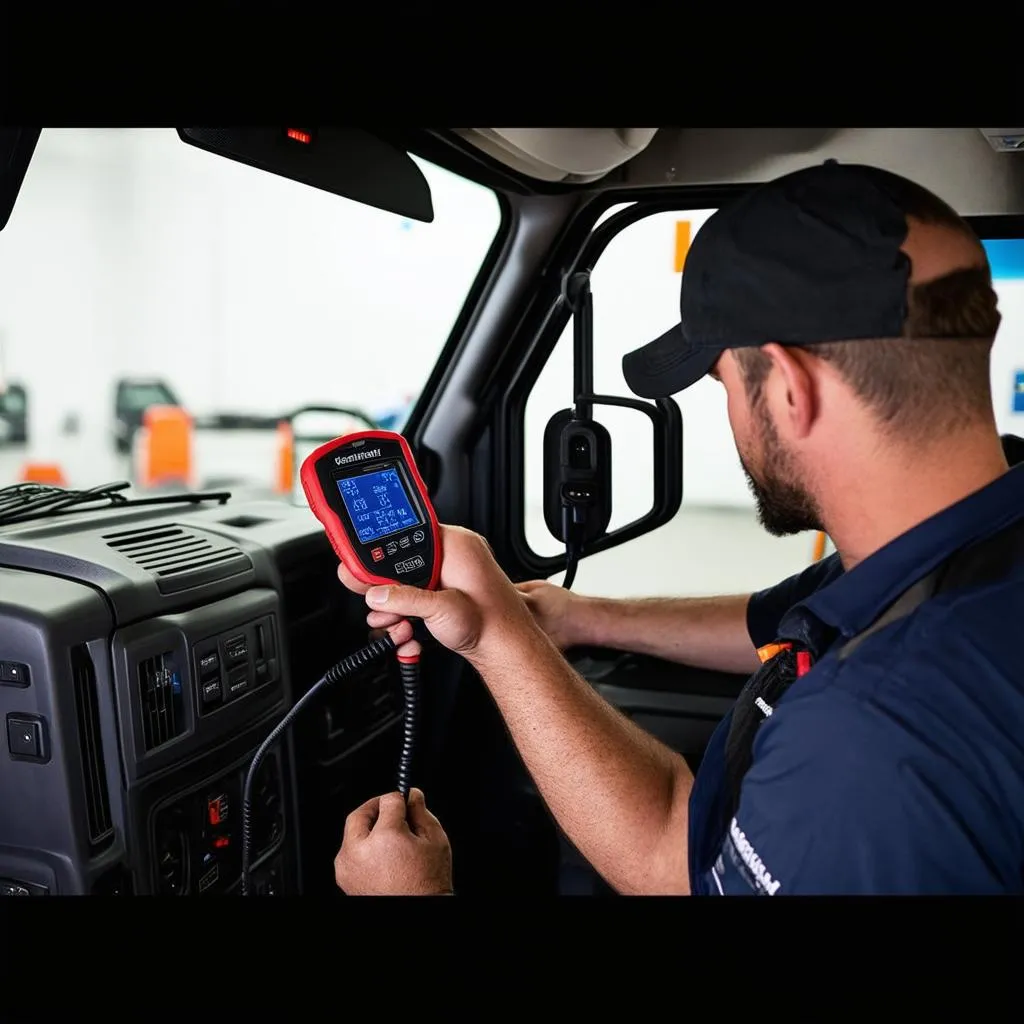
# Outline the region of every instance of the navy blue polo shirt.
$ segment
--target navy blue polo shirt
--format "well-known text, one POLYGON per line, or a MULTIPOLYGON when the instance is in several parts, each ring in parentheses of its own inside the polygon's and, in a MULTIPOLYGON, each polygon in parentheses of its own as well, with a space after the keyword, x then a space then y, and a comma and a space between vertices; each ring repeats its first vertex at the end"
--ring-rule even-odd
POLYGON ((900 594, 966 544, 991 535, 1024 515, 1024 466, 1017 466, 997 480, 902 535, 845 573, 835 555, 774 587, 751 597, 747 626, 755 647, 782 637, 800 640, 815 653, 814 667, 791 686, 755 734, 751 767, 743 782, 738 807, 723 836, 713 831, 711 809, 723 791, 724 744, 731 714, 716 729, 697 775, 690 803, 690 875, 693 894, 995 894, 1024 892, 1024 645, 1024 565, 998 583, 935 596, 906 617, 877 631, 840 663, 836 642, 862 633, 900 594))

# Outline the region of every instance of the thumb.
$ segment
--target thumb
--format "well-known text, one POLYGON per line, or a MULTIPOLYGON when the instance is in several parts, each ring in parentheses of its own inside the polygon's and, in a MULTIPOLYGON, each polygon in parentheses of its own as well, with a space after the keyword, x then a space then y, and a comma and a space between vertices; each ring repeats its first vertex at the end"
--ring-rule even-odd
POLYGON ((423 792, 416 787, 409 790, 409 796, 407 808, 407 819, 410 827, 415 834, 424 837, 429 837, 442 830, 438 819, 427 809, 423 792))
POLYGON ((366 592, 365 599, 368 605, 375 609, 383 609, 398 616, 425 619, 437 608, 438 593, 415 587, 400 585, 373 586, 366 592))

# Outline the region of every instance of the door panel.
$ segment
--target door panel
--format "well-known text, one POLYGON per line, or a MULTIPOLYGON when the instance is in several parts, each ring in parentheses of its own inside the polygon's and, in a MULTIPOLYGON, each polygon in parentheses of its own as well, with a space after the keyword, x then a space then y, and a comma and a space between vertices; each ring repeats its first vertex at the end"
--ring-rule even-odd
POLYGON ((595 690, 649 733, 683 755, 694 771, 699 764, 705 747, 717 723, 730 709, 747 677, 697 669, 649 657, 597 648, 570 651, 570 660, 578 672, 594 686, 595 690))
MULTIPOLYGON (((698 669, 645 656, 598 648, 578 648, 567 653, 568 660, 599 694, 619 709, 640 727, 683 756, 693 771, 697 770, 708 742, 719 721, 730 709, 748 677, 698 669)), ((615 895, 576 850, 563 836, 560 891, 564 895, 615 895)))

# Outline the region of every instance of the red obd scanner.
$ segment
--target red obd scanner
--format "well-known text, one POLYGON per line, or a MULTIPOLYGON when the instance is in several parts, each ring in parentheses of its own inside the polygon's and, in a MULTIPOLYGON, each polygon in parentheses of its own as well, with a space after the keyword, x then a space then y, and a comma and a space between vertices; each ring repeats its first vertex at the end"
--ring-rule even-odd
POLYGON ((440 537, 436 514, 405 438, 390 431, 366 431, 343 436, 318 447, 303 462, 299 476, 311 510, 324 527, 336 554, 351 574, 367 585, 399 583, 435 590, 440 574, 440 537))
MULTIPOLYGON (((351 574, 367 585, 399 583, 434 590, 438 585, 441 566, 441 539, 436 514, 407 442, 401 435, 387 431, 365 431, 339 437, 315 449, 303 462, 299 477, 311 510, 324 527, 335 553, 351 574)), ((393 640, 387 635, 348 656, 327 672, 290 710, 256 751, 247 774, 243 794, 242 861, 241 894, 250 895, 251 797, 253 781, 267 752, 305 705, 323 689, 396 648, 393 640)), ((405 696, 404 737, 398 772, 398 790, 407 799, 418 715, 419 691, 419 657, 397 657, 405 696)))

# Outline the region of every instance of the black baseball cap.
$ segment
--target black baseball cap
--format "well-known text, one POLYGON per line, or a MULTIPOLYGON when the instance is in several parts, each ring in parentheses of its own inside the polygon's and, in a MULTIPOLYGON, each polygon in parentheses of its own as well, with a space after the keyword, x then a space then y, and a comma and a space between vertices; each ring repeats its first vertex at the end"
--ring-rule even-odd
POLYGON ((623 372, 629 388, 640 397, 657 398, 679 393, 707 374, 726 349, 775 343, 792 345, 902 336, 906 317, 910 261, 900 249, 908 232, 906 209, 908 190, 921 191, 919 186, 879 168, 828 161, 767 182, 714 213, 696 233, 687 254, 681 289, 681 322, 656 340, 623 357, 623 372))

